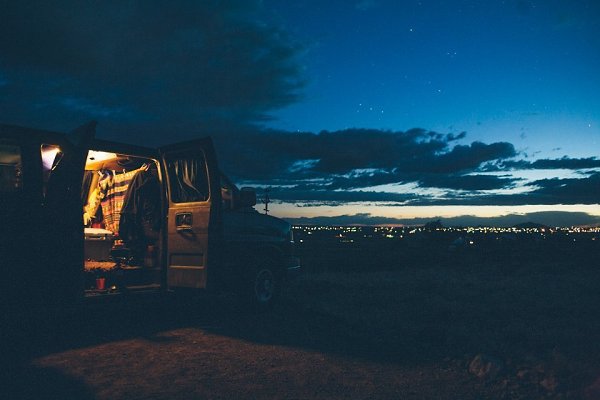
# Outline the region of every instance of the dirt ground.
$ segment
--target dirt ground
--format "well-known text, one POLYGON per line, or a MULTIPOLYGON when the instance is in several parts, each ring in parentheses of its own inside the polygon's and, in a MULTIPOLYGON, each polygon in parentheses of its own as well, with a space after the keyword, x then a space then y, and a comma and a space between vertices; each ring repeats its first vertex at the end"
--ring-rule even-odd
POLYGON ((86 315, 80 324, 46 322, 49 326, 34 335, 29 330, 41 327, 26 326, 27 333, 17 341, 21 355, 11 357, 13 362, 4 366, 3 392, 11 399, 247 399, 304 398, 308 399, 353 398, 478 398, 485 390, 485 383, 472 378, 463 367, 449 360, 399 360, 367 339, 352 334, 350 326, 323 315, 302 311, 290 305, 283 305, 267 315, 252 315, 231 309, 216 313, 211 310, 195 310, 194 315, 184 315, 184 310, 169 309, 153 310, 151 305, 133 307, 129 305, 127 310, 99 311, 97 316, 86 315), (23 341, 26 336, 36 343, 23 341))
POLYGON ((2 399, 391 399, 600 399, 600 302, 600 272, 595 269, 555 270, 541 274, 533 268, 510 272, 510 276, 497 270, 453 269, 438 265, 427 268, 411 268, 390 272, 308 274, 289 287, 280 305, 267 314, 255 314, 239 309, 239 303, 227 297, 206 299, 181 298, 155 299, 90 307, 58 313, 39 311, 37 317, 2 326, 2 399), (478 355, 489 363, 474 372, 472 360, 478 355))

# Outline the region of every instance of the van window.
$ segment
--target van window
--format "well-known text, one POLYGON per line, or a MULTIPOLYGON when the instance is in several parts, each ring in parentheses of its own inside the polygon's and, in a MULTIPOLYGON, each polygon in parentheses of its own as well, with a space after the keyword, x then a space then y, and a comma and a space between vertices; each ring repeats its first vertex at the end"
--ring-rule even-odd
POLYGON ((21 148, 13 142, 1 139, 0 140, 0 192, 14 192, 22 190, 22 165, 21 148))
POLYGON ((209 188, 206 161, 203 152, 187 152, 170 155, 167 159, 167 169, 169 177, 171 200, 175 203, 198 202, 207 201, 209 197, 209 188))

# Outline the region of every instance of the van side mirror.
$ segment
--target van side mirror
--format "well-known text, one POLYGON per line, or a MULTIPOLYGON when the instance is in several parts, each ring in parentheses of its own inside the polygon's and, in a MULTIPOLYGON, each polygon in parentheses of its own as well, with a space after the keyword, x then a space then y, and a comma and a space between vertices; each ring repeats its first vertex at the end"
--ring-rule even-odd
POLYGON ((256 196, 256 192, 254 188, 250 187, 244 187, 240 189, 240 193, 239 202, 240 207, 251 207, 255 206, 257 201, 256 196))

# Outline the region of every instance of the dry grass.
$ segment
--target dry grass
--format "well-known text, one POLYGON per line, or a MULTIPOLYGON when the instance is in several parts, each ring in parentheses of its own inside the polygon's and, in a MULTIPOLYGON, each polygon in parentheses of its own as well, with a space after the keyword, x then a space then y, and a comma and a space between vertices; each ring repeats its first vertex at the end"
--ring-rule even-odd
POLYGON ((327 272, 307 274, 292 287, 289 294, 293 301, 308 309, 348 323, 354 335, 371 338, 380 346, 388 349, 390 359, 453 360, 464 366, 477 354, 483 353, 503 361, 504 367, 501 375, 495 378, 498 393, 507 393, 508 388, 537 397, 540 382, 553 380, 551 394, 576 398, 581 394, 581 388, 590 384, 600 373, 600 267, 591 262, 593 254, 555 252, 541 256, 534 248, 514 254, 473 252, 428 254, 429 264, 409 263, 378 271, 375 263, 365 267, 362 272, 327 272))

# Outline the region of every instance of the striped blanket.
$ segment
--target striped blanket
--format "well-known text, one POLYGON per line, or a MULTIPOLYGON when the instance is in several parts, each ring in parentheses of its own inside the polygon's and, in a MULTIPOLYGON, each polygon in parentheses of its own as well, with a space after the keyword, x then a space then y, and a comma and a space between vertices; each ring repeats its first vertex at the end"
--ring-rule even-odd
POLYGON ((99 182, 99 184, 101 191, 104 195, 101 201, 101 204, 105 227, 105 229, 112 231, 114 234, 118 234, 119 230, 119 223, 121 211, 123 206, 124 198, 130 183, 139 170, 139 169, 120 174, 110 174, 105 178, 99 182))

